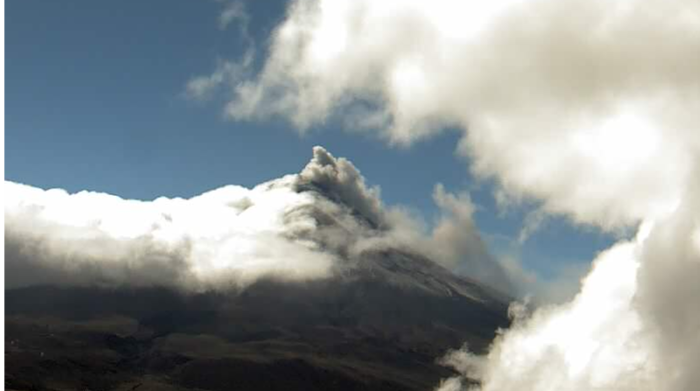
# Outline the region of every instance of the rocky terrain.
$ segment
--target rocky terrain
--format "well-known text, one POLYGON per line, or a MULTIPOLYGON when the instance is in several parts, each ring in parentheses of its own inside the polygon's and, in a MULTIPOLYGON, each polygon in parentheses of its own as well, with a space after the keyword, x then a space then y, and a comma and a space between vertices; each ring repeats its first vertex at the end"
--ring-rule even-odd
POLYGON ((6 388, 17 390, 327 390, 427 390, 451 372, 435 362, 448 349, 458 347, 465 342, 475 349, 484 349, 493 337, 496 329, 507 324, 505 301, 496 294, 468 280, 454 276, 441 267, 414 255, 396 251, 366 254, 373 267, 359 268, 350 275, 301 285, 262 280, 242 291, 186 293, 160 288, 30 287, 6 291, 6 388))

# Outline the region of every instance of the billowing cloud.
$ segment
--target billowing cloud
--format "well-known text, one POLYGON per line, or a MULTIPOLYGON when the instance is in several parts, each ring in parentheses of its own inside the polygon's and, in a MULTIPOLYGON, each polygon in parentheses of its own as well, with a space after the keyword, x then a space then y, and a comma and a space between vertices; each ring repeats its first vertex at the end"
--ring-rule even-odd
POLYGON ((251 189, 237 186, 226 186, 189 199, 161 198, 151 201, 126 200, 112 195, 84 191, 72 195, 60 189, 45 190, 10 182, 5 182, 6 271, 8 287, 45 284, 165 286, 188 290, 242 288, 261 278, 300 281, 330 277, 342 269, 355 267, 366 251, 393 248, 409 249, 451 268, 463 267, 463 273, 505 291, 509 291, 509 283, 498 265, 489 256, 471 219, 471 206, 439 187, 436 194, 437 203, 445 209, 443 218, 432 234, 421 227, 420 220, 396 208, 388 208, 381 202, 379 187, 369 187, 361 174, 349 160, 334 157, 322 147, 314 147, 312 159, 301 172, 261 184, 251 189))
POLYGON ((700 287, 697 283, 700 277, 700 184, 697 180, 688 191, 676 213, 655 223, 639 255, 641 265, 638 276, 639 287, 634 305, 638 308, 641 318, 646 326, 645 330, 653 344, 651 348, 653 361, 656 371, 652 376, 658 376, 655 380, 658 385, 655 389, 678 390, 688 390, 696 388, 700 378, 697 364, 700 357, 700 312, 696 303, 700 297, 700 287))
MULTIPOLYGON (((469 365, 456 365, 467 375, 481 380, 480 390, 691 390, 698 385, 700 313, 697 309, 700 249, 698 203, 700 139, 700 2, 692 0, 608 0, 388 1, 297 1, 292 4, 284 21, 275 29, 263 68, 253 77, 239 80, 233 88, 226 113, 236 120, 251 120, 273 116, 289 119, 301 132, 334 117, 355 129, 373 131, 392 144, 409 144, 450 127, 464 131, 457 151, 469 158, 471 170, 479 177, 496 180, 500 202, 536 201, 541 212, 566 215, 573 221, 604 229, 638 229, 636 237, 621 241, 598 256, 578 295, 569 303, 541 308, 517 319, 513 327, 496 340, 487 357, 467 356, 469 365)), ((469 387, 459 377, 444 382, 443 391, 469 387)), ((537 226, 537 215, 522 237, 537 226)))
MULTIPOLYGON (((697 213, 699 205, 697 196, 689 194, 675 213, 661 220, 644 225, 634 240, 617 244, 597 257, 592 272, 584 279, 581 292, 570 302, 562 305, 540 308, 531 315, 516 319, 514 325, 495 341, 488 355, 484 357, 473 356, 467 349, 450 353, 449 358, 469 358, 470 365, 457 365, 453 359, 445 361, 462 372, 464 376, 482 381, 481 391, 512 389, 533 390, 599 390, 632 391, 657 390, 684 391, 693 389, 698 382, 697 365, 700 354, 700 342, 697 337, 700 327, 700 314, 696 308, 700 292, 695 282, 700 278, 700 218, 697 213)), ((441 384, 440 391, 467 389, 466 383, 457 377, 441 384)))
POLYGON ((161 285, 200 289, 221 284, 247 284, 260 277, 270 275, 292 280, 323 277, 330 272, 332 258, 316 250, 312 243, 295 242, 285 238, 285 234, 315 224, 308 216, 299 215, 292 221, 282 219, 291 211, 314 202, 308 195, 296 193, 290 188, 295 177, 286 177, 251 189, 234 186, 224 187, 187 200, 159 198, 148 202, 124 199, 106 194, 87 192, 71 194, 59 189, 43 190, 9 182, 5 182, 6 266, 8 287, 38 283, 99 283, 123 285, 161 285))
POLYGON ((448 125, 460 127, 466 132, 458 150, 472 159, 472 170, 482 177, 493 177, 515 199, 525 197, 540 200, 547 211, 567 214, 579 222, 598 224, 611 228, 637 223, 650 215, 666 213, 678 203, 700 138, 697 128, 700 114, 700 83, 696 74, 700 56, 700 6, 695 0, 609 1, 500 0, 491 2, 437 1, 299 1, 292 3, 286 19, 275 29, 262 70, 256 76, 237 80, 226 111, 234 119, 252 119, 276 116, 287 118, 302 131, 335 115, 355 129, 373 129, 393 143, 407 144, 441 131, 448 125), (636 195, 620 201, 619 193, 636 195))

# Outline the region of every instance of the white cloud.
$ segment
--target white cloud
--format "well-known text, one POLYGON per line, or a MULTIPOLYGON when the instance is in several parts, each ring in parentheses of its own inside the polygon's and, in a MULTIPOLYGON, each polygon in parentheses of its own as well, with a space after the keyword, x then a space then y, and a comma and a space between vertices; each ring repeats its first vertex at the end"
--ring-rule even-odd
POLYGON ((219 29, 225 30, 233 21, 239 21, 241 30, 247 37, 247 31, 250 18, 245 8, 245 4, 241 1, 231 1, 225 5, 219 17, 219 29))
POLYGON ((699 198, 690 191, 681 207, 673 214, 642 229, 634 241, 618 243, 595 259, 593 271, 585 278, 581 292, 571 302, 561 305, 540 308, 531 316, 519 320, 495 342, 479 371, 466 371, 462 373, 482 381, 481 391, 511 389, 534 390, 597 390, 634 391, 655 390, 686 391, 694 388, 698 380, 697 361, 700 356, 700 342, 697 338, 700 322, 697 306, 700 290, 695 282, 700 276, 700 249, 692 242, 692 236, 700 231, 700 219, 697 214, 699 198))
POLYGON ((466 195, 451 195, 438 186, 434 197, 445 214, 432 232, 427 232, 419 219, 396 207, 388 208, 383 205, 378 187, 369 187, 361 174, 349 160, 335 157, 321 147, 315 147, 312 159, 301 172, 261 184, 251 189, 237 186, 226 186, 189 199, 162 197, 152 201, 126 200, 112 195, 83 191, 72 195, 61 189, 45 190, 5 181, 6 270, 8 287, 44 284, 167 286, 187 290, 243 288, 263 277, 298 282, 331 277, 343 268, 353 267, 365 257, 365 252, 377 249, 410 250, 505 291, 509 291, 509 283, 499 266, 489 255, 471 218, 472 206, 466 195))
POLYGON ((392 143, 411 143, 454 124, 466 130, 459 151, 472 158, 474 172, 483 177, 495 177, 506 191, 541 200, 546 211, 566 214, 580 222, 599 224, 611 228, 637 223, 652 214, 664 214, 677 203, 699 140, 700 87, 695 66, 700 62, 700 6, 692 0, 615 1, 550 0, 475 2, 441 0, 427 3, 416 1, 297 1, 291 6, 287 17, 273 33, 268 56, 259 74, 236 85, 226 112, 235 119, 253 119, 270 116, 288 117, 301 131, 339 115, 348 125, 375 129, 392 143), (635 198, 619 202, 619 193, 638 193, 635 198))
POLYGON ((651 227, 645 245, 640 250, 641 264, 638 277, 639 288, 634 303, 646 325, 645 332, 649 334, 653 343, 652 356, 658 372, 651 374, 658 376, 656 389, 677 390, 689 390, 695 388, 700 380, 700 374, 697 370, 697 364, 700 357, 700 340, 697 335, 700 328, 700 312, 697 305, 700 294, 700 285, 696 284, 700 277, 700 246, 692 239, 700 235, 700 184, 696 180, 687 191, 683 201, 674 214, 658 221, 651 227))
POLYGON ((540 209, 535 209, 527 214, 524 219, 522 227, 518 235, 517 241, 521 245, 525 243, 529 237, 539 230, 541 226, 545 223, 547 216, 546 212, 540 209))
POLYGON ((291 280, 318 278, 329 275, 333 258, 316 250, 313 245, 286 239, 285 234, 315 224, 308 216, 299 216, 293 221, 284 221, 284 217, 292 210, 314 202, 309 196, 294 192, 291 187, 294 177, 287 177, 250 189, 234 186, 227 186, 190 199, 175 199, 159 198, 153 201, 126 200, 102 193, 83 192, 71 194, 59 189, 44 190, 9 182, 5 183, 6 264, 8 287, 40 283, 72 283, 83 284, 100 283, 120 285, 162 285, 190 289, 207 289, 221 285, 244 286, 261 277, 268 276, 291 280))
POLYGON ((249 77, 256 53, 256 46, 255 41, 249 32, 250 16, 247 11, 244 2, 238 0, 234 1, 216 0, 222 4, 223 8, 219 16, 219 26, 220 30, 226 30, 231 23, 237 22, 239 38, 244 42, 245 46, 242 54, 238 60, 223 59, 218 61, 215 70, 209 74, 192 77, 185 85, 184 95, 190 99, 199 100, 206 100, 225 87, 232 89, 242 80, 249 77))
POLYGON ((593 271, 585 280, 581 293, 570 303, 557 307, 540 310, 522 324, 516 324, 501 340, 496 342, 487 359, 489 364, 482 375, 485 390, 509 389, 517 384, 524 389, 552 389, 566 385, 570 390, 586 390, 614 386, 620 390, 628 370, 636 370, 645 366, 647 346, 644 339, 639 339, 640 345, 634 346, 635 337, 641 332, 641 321, 630 305, 636 288, 635 274, 638 263, 634 260, 634 244, 620 244, 599 257, 593 271))
POLYGON ((206 100, 212 97, 218 90, 224 86, 232 86, 249 72, 251 67, 254 55, 254 50, 248 50, 240 61, 222 60, 217 64, 215 71, 208 75, 203 75, 194 77, 188 81, 185 87, 185 95, 190 98, 196 100, 206 100))

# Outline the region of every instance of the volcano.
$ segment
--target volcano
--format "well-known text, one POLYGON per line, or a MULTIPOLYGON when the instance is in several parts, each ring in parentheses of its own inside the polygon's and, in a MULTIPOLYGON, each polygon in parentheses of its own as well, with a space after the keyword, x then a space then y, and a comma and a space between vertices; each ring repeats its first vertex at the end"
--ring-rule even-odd
MULTIPOLYGON (((454 373, 436 362, 448 350, 467 343, 472 351, 484 352, 500 328, 507 327, 508 296, 466 276, 457 275, 419 251, 390 243, 364 245, 388 228, 380 206, 358 179, 360 174, 351 166, 346 166, 318 147, 310 164, 297 176, 260 185, 272 188, 287 185, 293 192, 308 196, 315 201, 284 210, 284 220, 312 219, 313 227, 283 231, 282 235, 290 240, 312 243, 314 249, 333 256, 334 262, 328 274, 300 281, 275 274, 264 274, 246 284, 224 283, 189 290, 174 284, 148 283, 130 284, 128 280, 45 280, 12 285, 13 281, 30 281, 18 265, 32 261, 16 239, 8 240, 6 251, 6 289, 5 385, 8 390, 289 390, 427 390, 454 373)), ((52 270, 50 277, 73 272, 52 270)), ((5 225, 11 238, 13 227, 5 225)), ((51 268, 45 261, 40 267, 51 268)))

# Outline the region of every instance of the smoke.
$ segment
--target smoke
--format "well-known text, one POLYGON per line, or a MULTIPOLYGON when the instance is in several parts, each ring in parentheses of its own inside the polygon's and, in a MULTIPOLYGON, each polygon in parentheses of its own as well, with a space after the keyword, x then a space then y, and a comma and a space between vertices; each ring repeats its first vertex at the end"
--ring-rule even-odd
POLYGON ((635 238, 619 242, 596 258, 579 294, 569 303, 537 309, 533 314, 519 319, 495 341, 480 365, 468 366, 464 376, 481 379, 478 387, 456 378, 443 383, 443 391, 467 387, 484 390, 690 390, 698 386, 700 353, 700 313, 697 309, 700 274, 699 183, 700 121, 700 2, 689 0, 617 0, 381 1, 323 1, 297 0, 273 34, 264 66, 257 75, 236 80, 225 113, 239 121, 282 116, 302 131, 334 118, 356 129, 374 132, 392 144, 407 145, 455 126, 464 132, 457 151, 469 159, 473 174, 496 181, 501 202, 537 202, 542 213, 565 215, 574 222, 605 230, 638 229, 635 238))
POLYGON ((299 188, 316 188, 332 200, 352 207, 354 213, 363 218, 371 225, 376 227, 384 225, 383 208, 380 198, 380 191, 378 187, 368 189, 364 178, 351 162, 344 158, 336 159, 322 147, 315 147, 313 151, 313 158, 300 174, 299 188))
POLYGON ((84 191, 72 195, 61 189, 45 190, 5 181, 5 227, 6 287, 11 288, 39 284, 130 286, 165 286, 184 290, 241 289, 262 278, 296 282, 331 277, 348 268, 356 267, 366 251, 396 248, 414 251, 453 269, 460 267, 465 274, 509 293, 510 285, 501 268, 488 254, 471 217, 471 205, 466 195, 454 196, 438 186, 435 199, 444 211, 440 222, 433 231, 424 229, 421 220, 397 207, 386 207, 381 201, 379 187, 369 187, 360 172, 348 159, 334 157, 322 147, 314 147, 312 159, 300 173, 273 180, 249 189, 237 186, 226 186, 189 199, 161 198, 151 201, 126 200, 112 195, 84 191))

